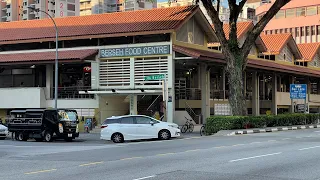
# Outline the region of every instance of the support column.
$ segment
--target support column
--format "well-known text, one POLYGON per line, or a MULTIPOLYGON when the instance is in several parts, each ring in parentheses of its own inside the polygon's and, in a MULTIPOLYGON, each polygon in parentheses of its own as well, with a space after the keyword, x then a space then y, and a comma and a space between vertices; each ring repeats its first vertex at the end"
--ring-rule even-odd
POLYGON ((130 115, 137 115, 137 95, 130 95, 130 115))
MULTIPOLYGON (((294 102, 292 98, 291 100, 290 113, 294 113, 294 102)), ((289 82, 290 80, 290 84, 294 84, 294 76, 290 76, 289 79, 290 77, 289 82)))
POLYGON ((175 111, 175 64, 174 55, 172 56, 168 56, 168 76, 167 82, 168 92, 167 97, 168 97, 166 105, 166 118, 167 122, 174 123, 175 111))
POLYGON ((223 91, 223 100, 227 99, 226 98, 226 73, 224 67, 222 73, 222 77, 223 91))
POLYGON ((260 114, 260 108, 259 91, 259 77, 257 72, 253 72, 252 75, 252 115, 257 116, 261 115, 260 114))
POLYGON ((53 64, 50 64, 46 65, 46 87, 45 90, 46 88, 45 96, 46 94, 46 99, 50 99, 53 98, 53 91, 54 93, 53 88, 53 64))
POLYGON ((199 65, 201 66, 201 105, 202 123, 205 123, 207 118, 211 117, 210 116, 210 79, 210 72, 208 69, 208 65, 204 64, 199 65))
POLYGON ((272 77, 272 104, 271 108, 272 106, 271 110, 272 114, 277 115, 277 96, 276 98, 277 92, 277 76, 275 72, 272 77))

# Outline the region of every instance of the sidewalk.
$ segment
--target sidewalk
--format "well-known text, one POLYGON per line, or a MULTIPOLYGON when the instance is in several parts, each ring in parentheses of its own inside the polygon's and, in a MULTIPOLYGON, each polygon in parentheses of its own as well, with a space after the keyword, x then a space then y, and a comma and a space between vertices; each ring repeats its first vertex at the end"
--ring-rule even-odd
POLYGON ((258 133, 275 132, 281 131, 296 130, 305 129, 320 128, 320 125, 318 124, 314 124, 316 125, 303 125, 287 126, 275 127, 257 128, 247 129, 229 130, 222 130, 213 135, 215 136, 229 136, 247 134, 258 133))

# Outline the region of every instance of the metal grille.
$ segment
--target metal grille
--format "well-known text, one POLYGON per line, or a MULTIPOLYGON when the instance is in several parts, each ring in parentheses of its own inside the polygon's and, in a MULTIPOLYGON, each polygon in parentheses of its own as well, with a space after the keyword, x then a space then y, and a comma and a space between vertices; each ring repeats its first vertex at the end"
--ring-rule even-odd
POLYGON ((99 68, 100 76, 100 86, 129 86, 130 84, 130 59, 128 58, 126 59, 120 59, 101 61, 100 64, 100 70, 99 68))
MULTIPOLYGON (((142 58, 136 58, 135 61, 135 85, 143 85, 147 82, 143 79, 147 76, 161 74, 168 74, 168 57, 166 56, 162 56, 162 57, 142 58)), ((159 84, 160 86, 161 80, 156 80, 154 81, 149 81, 146 83, 151 84, 159 84)))

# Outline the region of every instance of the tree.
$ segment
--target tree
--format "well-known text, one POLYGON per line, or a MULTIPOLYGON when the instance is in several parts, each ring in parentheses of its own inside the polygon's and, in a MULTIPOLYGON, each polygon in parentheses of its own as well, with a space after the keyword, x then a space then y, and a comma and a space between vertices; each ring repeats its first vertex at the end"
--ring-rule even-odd
MULTIPOLYGON (((253 46, 255 41, 259 36, 267 24, 276 14, 279 10, 291 0, 276 0, 269 10, 251 30, 249 30, 245 41, 243 45, 240 48, 238 44, 237 33, 237 21, 240 14, 247 0, 228 0, 229 10, 230 8, 229 25, 230 29, 229 34, 229 39, 227 40, 226 36, 223 30, 223 24, 219 18, 219 14, 220 0, 201 0, 201 1, 213 23, 216 34, 221 46, 223 55, 225 56, 226 64, 226 71, 229 82, 229 103, 230 103, 233 115, 247 115, 245 102, 243 78, 247 64, 247 58, 250 51, 253 46), (213 3, 214 1, 217 5, 217 9, 214 8, 213 3)), ((196 0, 196 3, 199 3, 199 0, 196 0)))

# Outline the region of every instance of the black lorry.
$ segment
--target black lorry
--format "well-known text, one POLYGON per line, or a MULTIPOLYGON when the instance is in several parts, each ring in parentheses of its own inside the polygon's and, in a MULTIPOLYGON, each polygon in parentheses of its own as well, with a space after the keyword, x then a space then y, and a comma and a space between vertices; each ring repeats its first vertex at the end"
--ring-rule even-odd
POLYGON ((49 142, 53 140, 53 138, 61 139, 65 139, 67 141, 71 141, 77 137, 79 137, 78 124, 79 122, 77 112, 76 110, 66 109, 26 109, 22 110, 12 110, 10 113, 10 117, 7 121, 8 125, 8 131, 12 133, 12 137, 17 140, 22 141, 26 141, 30 138, 33 138, 37 141, 43 141, 49 142))

